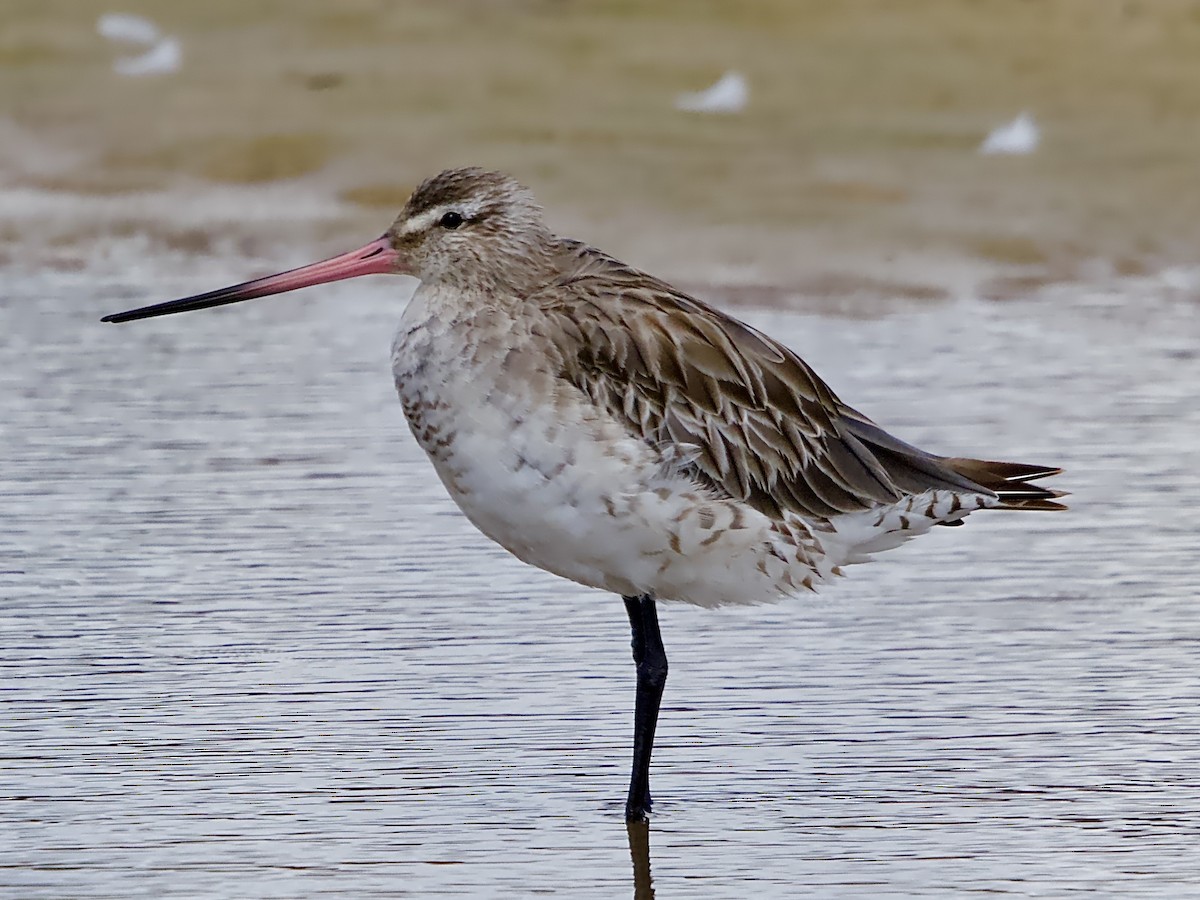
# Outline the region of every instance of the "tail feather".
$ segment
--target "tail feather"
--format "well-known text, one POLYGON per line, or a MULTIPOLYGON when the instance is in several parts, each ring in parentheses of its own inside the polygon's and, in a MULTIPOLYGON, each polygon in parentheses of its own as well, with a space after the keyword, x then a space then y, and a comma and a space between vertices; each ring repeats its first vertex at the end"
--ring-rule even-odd
POLYGON ((1030 482, 1059 474, 1063 470, 1053 467, 962 458, 942 458, 941 464, 982 487, 996 494, 1001 501, 998 509, 1035 510, 1065 510, 1068 506, 1054 501, 1069 494, 1065 492, 1047 488, 1030 482))
POLYGON ((1062 469, 1047 466, 936 456, 900 440, 849 407, 842 407, 842 427, 866 446, 899 489, 907 493, 917 493, 932 489, 992 492, 1002 501, 996 508, 1030 510, 1062 510, 1068 507, 1054 501, 1067 493, 1045 488, 1029 482, 1059 474, 1062 469))

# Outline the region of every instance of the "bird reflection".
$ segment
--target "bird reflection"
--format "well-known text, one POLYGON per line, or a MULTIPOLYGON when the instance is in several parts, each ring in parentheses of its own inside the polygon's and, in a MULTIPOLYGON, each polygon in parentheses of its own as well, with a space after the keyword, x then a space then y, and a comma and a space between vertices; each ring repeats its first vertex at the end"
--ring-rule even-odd
POLYGON ((630 852, 633 866, 634 900, 653 900, 655 895, 652 880, 650 866, 649 823, 645 821, 627 822, 627 828, 630 852))

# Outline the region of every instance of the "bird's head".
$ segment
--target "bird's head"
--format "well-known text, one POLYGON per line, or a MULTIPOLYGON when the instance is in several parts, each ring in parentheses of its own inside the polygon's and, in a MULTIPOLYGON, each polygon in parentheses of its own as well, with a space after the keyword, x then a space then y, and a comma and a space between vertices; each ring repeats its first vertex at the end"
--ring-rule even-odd
POLYGON ((507 289, 518 292, 535 280, 545 264, 551 237, 543 222, 541 210, 530 192, 509 176, 476 168, 450 169, 418 185, 393 224, 383 236, 354 251, 307 266, 206 293, 107 316, 102 321, 117 323, 222 305, 368 274, 406 274, 429 284, 440 284, 463 290, 507 289))
POLYGON ((539 261, 548 237, 541 211, 531 192, 507 175, 473 168, 447 170, 418 186, 385 236, 408 272, 426 283, 442 283, 466 289, 504 285, 516 287, 530 265, 539 261))

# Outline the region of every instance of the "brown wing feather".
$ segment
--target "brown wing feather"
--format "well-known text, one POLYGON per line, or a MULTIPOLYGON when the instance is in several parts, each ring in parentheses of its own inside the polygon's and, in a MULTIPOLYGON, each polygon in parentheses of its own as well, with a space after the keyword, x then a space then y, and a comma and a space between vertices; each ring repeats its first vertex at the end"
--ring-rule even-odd
POLYGON ((784 346, 731 317, 589 247, 570 242, 563 251, 576 257, 564 264, 564 276, 531 299, 557 322, 565 377, 650 443, 688 447, 692 454, 691 470, 698 479, 775 517, 786 511, 822 518, 897 501, 906 493, 940 486, 990 493, 920 451, 912 461, 871 447, 848 425, 857 422, 877 428, 844 405, 801 359, 784 346))

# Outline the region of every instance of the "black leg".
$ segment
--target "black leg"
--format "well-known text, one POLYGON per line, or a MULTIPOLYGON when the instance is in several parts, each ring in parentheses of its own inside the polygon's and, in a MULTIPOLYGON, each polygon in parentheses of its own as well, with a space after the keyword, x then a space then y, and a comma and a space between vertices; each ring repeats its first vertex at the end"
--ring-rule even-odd
POLYGON ((632 630, 632 648, 637 674, 637 685, 635 711, 633 767, 626 808, 626 820, 630 822, 647 821, 652 806, 649 785, 649 769, 661 698, 668 674, 668 664, 660 633, 654 597, 648 595, 623 597, 632 630))

